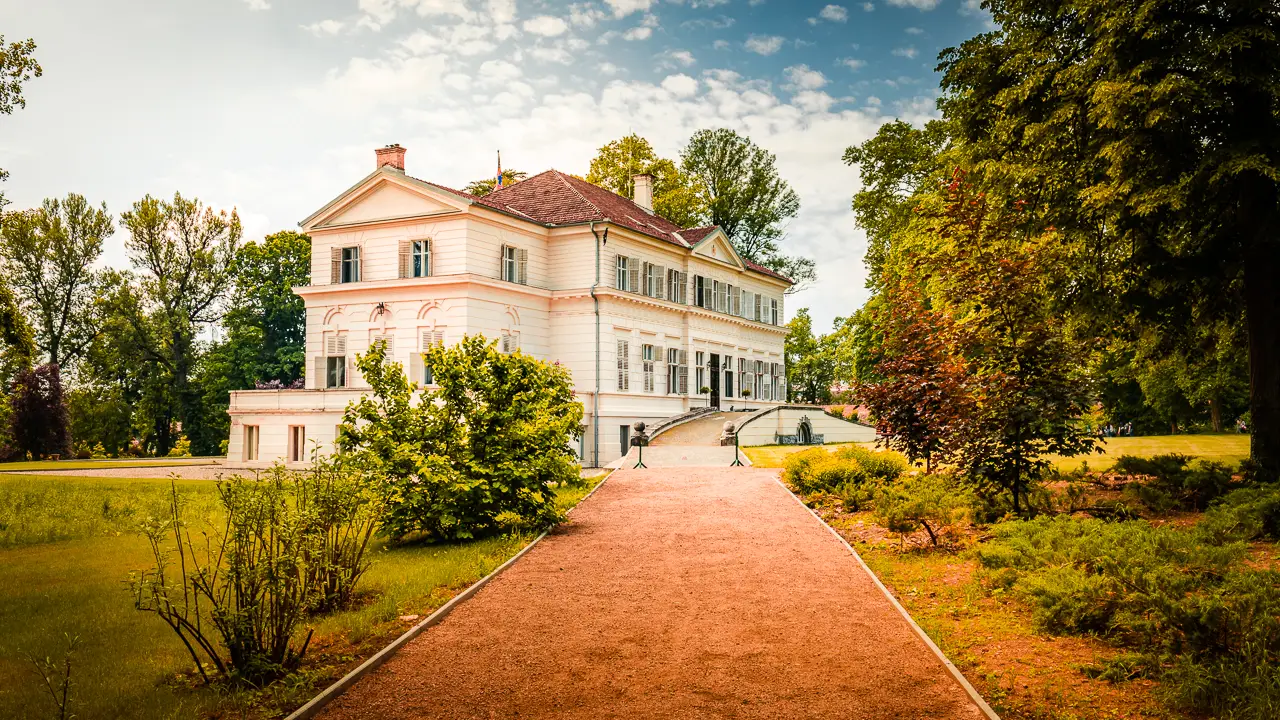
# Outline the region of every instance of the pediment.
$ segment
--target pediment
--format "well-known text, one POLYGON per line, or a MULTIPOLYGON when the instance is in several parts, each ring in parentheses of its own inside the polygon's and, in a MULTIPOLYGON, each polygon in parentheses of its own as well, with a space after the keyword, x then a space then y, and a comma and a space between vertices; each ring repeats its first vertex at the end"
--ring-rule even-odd
POLYGON ((388 180, 382 180, 366 191, 351 199, 322 220, 318 227, 353 224, 454 212, 458 209, 442 201, 429 197, 422 192, 403 187, 388 180))
POLYGON ((693 253, 708 258, 740 268, 746 267, 740 257, 734 249, 723 231, 717 229, 696 244, 693 248, 693 253))

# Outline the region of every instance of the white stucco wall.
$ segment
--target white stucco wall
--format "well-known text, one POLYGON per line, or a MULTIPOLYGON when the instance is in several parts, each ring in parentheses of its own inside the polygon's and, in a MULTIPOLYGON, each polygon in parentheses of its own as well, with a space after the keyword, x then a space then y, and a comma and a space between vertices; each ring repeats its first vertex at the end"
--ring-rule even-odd
POLYGON ((821 408, 784 408, 767 414, 744 425, 739 428, 738 441, 740 446, 767 445, 776 444, 776 434, 796 434, 801 418, 807 417, 813 433, 823 435, 824 444, 855 442, 872 442, 877 438, 873 428, 832 417, 824 413, 821 408))

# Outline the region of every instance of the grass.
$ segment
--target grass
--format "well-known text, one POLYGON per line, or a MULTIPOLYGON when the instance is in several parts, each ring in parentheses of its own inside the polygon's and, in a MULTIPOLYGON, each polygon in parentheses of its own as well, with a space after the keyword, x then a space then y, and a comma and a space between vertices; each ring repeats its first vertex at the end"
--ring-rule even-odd
MULTIPOLYGON (((1179 453, 1235 465, 1249 456, 1249 436, 1237 434, 1202 434, 1198 435, 1180 435, 1107 438, 1103 444, 1104 453, 1068 458, 1053 456, 1048 457, 1059 470, 1066 471, 1078 468, 1082 462, 1087 462, 1092 470, 1108 469, 1119 456, 1127 454, 1142 457, 1171 453, 1179 453)), ((743 451, 757 467, 782 467, 786 456, 807 449, 807 446, 772 446, 743 447, 743 451)), ((825 446, 833 451, 841 445, 833 444, 825 446)), ((867 447, 873 447, 874 443, 860 443, 867 447)))
MULTIPOLYGON (((780 468, 784 466, 785 459, 788 455, 808 449, 815 446, 766 445, 740 448, 744 452, 755 467, 780 468)), ((820 446, 834 453, 840 447, 851 445, 858 445, 869 448, 874 448, 875 443, 836 443, 820 446)))
POLYGON ((56 470, 113 469, 143 467, 168 467, 212 465, 222 458, 123 458, 119 459, 23 461, 0 463, 0 472, 12 472, 56 470))
MULTIPOLYGON (((247 707, 251 716, 286 714, 411 625, 400 616, 429 614, 462 589, 503 563, 533 538, 527 535, 493 538, 468 543, 390 547, 378 541, 372 549, 374 563, 364 581, 365 602, 352 609, 315 619, 316 636, 301 673, 260 693, 230 693, 194 686, 189 657, 172 631, 154 616, 134 610, 126 582, 129 571, 150 566, 151 556, 145 540, 131 530, 136 520, 162 503, 169 480, 14 476, 0 476, 0 521, 8 524, 0 534, 0 717, 19 720, 51 718, 53 707, 25 655, 61 660, 66 634, 80 637, 81 645, 73 657, 74 713, 81 718, 185 718, 215 715, 240 716, 247 707), (104 502, 134 509, 114 515, 103 512, 104 502)), ((196 511, 215 509, 214 484, 207 481, 177 481, 196 511)), ((572 507, 589 491, 586 487, 566 489, 558 498, 562 507, 572 507)))
POLYGON ((1102 444, 1104 453, 1068 458, 1052 456, 1048 458, 1061 470, 1066 471, 1078 468, 1082 461, 1087 462, 1092 470, 1103 470, 1111 467, 1120 455, 1130 455, 1147 458, 1161 454, 1178 453, 1235 465, 1249 456, 1250 439, 1248 435, 1236 434, 1195 434, 1191 435, 1172 435, 1105 438, 1102 444))

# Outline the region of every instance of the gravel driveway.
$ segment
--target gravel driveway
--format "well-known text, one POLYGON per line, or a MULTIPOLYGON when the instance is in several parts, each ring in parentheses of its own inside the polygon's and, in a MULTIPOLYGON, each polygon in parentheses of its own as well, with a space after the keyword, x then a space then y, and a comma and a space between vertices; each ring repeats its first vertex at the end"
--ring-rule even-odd
POLYGON ((892 606, 845 547, 776 482, 777 470, 731 468, 668 468, 617 472, 554 533, 437 626, 425 632, 327 707, 322 718, 485 718, 983 718, 983 714, 892 606))

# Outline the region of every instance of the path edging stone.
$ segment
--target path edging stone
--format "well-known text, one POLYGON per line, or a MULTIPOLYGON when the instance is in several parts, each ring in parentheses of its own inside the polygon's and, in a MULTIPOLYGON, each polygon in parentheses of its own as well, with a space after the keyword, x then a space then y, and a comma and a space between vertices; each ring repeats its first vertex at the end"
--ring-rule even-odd
POLYGON ((780 477, 774 476, 778 485, 827 530, 846 548, 891 604, 906 621, 915 633, 944 665, 954 679, 989 720, 1001 720, 999 716, 981 696, 958 669, 945 655, 932 639, 923 630, 865 562, 851 544, 785 485, 780 477))
MULTIPOLYGON (((285 720, 309 720, 363 677, 383 664, 402 647, 427 629, 442 622, 456 607, 470 598, 491 581, 496 578, 537 545, 548 535, 549 531, 544 531, 512 557, 454 597, 423 620, 419 622, 344 676, 327 687, 305 704, 287 716, 285 720)), ((613 473, 609 472, 565 514, 569 514, 601 488, 613 473)))

